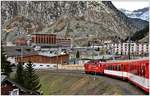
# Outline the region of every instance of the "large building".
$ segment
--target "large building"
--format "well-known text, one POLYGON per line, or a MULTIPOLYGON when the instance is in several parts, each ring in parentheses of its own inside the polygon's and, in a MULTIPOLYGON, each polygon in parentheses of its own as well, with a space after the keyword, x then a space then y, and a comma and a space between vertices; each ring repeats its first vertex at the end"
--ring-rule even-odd
POLYGON ((16 41, 16 45, 19 46, 26 46, 27 44, 27 40, 24 38, 17 38, 16 41))
POLYGON ((71 47, 71 39, 65 38, 59 38, 55 36, 57 35, 53 34, 33 34, 32 37, 32 45, 40 46, 40 47, 44 48, 48 48, 51 47, 49 48, 56 47, 71 47))
POLYGON ((30 60, 33 64, 33 68, 38 69, 52 68, 56 68, 57 64, 63 64, 61 65, 66 64, 70 63, 69 62, 69 54, 61 54, 63 55, 51 56, 37 55, 24 56, 20 56, 16 58, 16 62, 21 62, 28 63, 30 60))
POLYGON ((104 45, 108 48, 107 49, 111 50, 112 53, 121 54, 128 55, 129 51, 129 45, 130 47, 130 54, 137 55, 144 55, 149 53, 149 44, 147 43, 137 43, 131 42, 133 43, 128 44, 130 43, 119 43, 104 45))
POLYGON ((54 34, 33 34, 32 37, 32 43, 36 45, 43 46, 54 46, 56 43, 56 35, 54 34))
POLYGON ((62 47, 71 47, 71 39, 59 38, 57 38, 56 41, 57 46, 62 47))
POLYGON ((15 58, 22 55, 23 56, 33 55, 37 55, 39 53, 31 48, 32 47, 26 46, 6 46, 4 47, 3 47, 8 61, 12 64, 15 64, 16 63, 15 58))

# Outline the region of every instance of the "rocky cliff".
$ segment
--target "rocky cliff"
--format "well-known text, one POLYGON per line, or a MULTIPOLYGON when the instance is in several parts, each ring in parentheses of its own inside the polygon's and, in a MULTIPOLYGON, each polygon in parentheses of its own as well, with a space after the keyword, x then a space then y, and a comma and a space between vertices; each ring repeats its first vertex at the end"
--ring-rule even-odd
POLYGON ((24 36, 28 38, 30 38, 31 33, 53 33, 58 35, 59 36, 63 36, 72 38, 74 41, 75 45, 86 45, 88 41, 90 41, 94 39, 109 38, 118 37, 119 39, 117 40, 123 40, 127 38, 129 34, 133 35, 135 32, 140 30, 144 28, 148 23, 149 22, 137 19, 132 19, 127 17, 121 12, 113 6, 113 4, 109 1, 98 1, 100 2, 92 1, 40 1, 2 1, 1 12, 2 10, 2 36, 4 41, 13 41, 18 37, 24 36))

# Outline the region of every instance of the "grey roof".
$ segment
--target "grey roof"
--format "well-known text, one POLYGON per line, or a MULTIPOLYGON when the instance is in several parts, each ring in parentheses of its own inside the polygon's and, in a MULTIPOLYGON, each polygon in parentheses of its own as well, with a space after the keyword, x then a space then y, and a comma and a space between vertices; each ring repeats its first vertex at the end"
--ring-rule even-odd
POLYGON ((5 76, 7 75, 1 75, 1 84, 5 81, 9 81, 10 83, 15 84, 15 86, 19 88, 23 91, 35 94, 35 95, 39 95, 41 93, 34 91, 30 90, 23 87, 17 83, 13 81, 7 77, 5 76), (2 79, 3 76, 3 81, 2 79))
POLYGON ((35 55, 39 53, 32 48, 33 47, 23 46, 6 46, 4 47, 5 53, 8 57, 19 56, 24 55, 22 56, 35 55))
POLYGON ((6 76, 5 75, 1 75, 1 83, 5 80, 6 76))

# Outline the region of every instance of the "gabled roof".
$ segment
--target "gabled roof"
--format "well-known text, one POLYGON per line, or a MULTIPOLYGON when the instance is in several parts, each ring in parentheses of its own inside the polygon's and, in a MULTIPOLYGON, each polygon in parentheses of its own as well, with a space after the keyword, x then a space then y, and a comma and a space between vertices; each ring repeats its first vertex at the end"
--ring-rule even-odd
MULTIPOLYGON (((17 83, 13 81, 7 77, 5 76, 7 75, 1 75, 1 84, 3 84, 5 80, 6 81, 7 81, 13 84, 16 84, 14 85, 23 91, 27 93, 33 94, 38 95, 41 93, 33 91, 27 89, 23 87, 17 83)), ((27 95, 28 95, 29 94, 27 94, 27 95)))
POLYGON ((35 55, 39 53, 32 48, 33 47, 23 46, 5 46, 4 48, 4 52, 5 51, 7 56, 10 57, 15 56, 19 56, 24 55, 22 56, 35 55))

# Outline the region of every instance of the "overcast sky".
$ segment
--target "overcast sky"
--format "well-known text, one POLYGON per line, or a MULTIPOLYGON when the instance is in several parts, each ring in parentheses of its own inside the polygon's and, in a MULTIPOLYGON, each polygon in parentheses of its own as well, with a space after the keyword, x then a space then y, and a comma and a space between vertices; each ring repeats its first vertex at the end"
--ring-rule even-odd
POLYGON ((146 1, 136 1, 132 0, 134 1, 130 0, 132 1, 112 1, 112 3, 113 3, 115 7, 120 9, 121 8, 131 11, 139 9, 146 7, 150 6, 149 5, 149 1, 148 0, 146 1))

